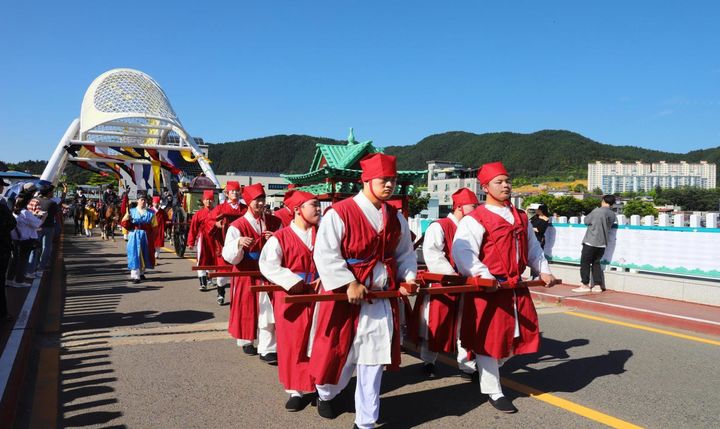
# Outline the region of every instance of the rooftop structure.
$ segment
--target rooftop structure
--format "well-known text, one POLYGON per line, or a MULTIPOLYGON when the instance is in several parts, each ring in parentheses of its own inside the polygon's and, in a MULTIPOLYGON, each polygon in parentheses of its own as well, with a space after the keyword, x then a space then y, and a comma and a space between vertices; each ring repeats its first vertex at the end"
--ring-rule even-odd
MULTIPOLYGON (((318 195, 320 199, 334 202, 351 196, 363 189, 360 180, 361 172, 359 161, 368 154, 382 152, 382 149, 375 147, 370 140, 361 142, 356 141, 352 129, 345 145, 325 144, 316 144, 317 149, 307 173, 281 175, 298 189, 318 195)), ((406 202, 408 195, 412 192, 415 182, 423 180, 427 172, 423 170, 419 171, 398 171, 398 176, 394 199, 406 202)))

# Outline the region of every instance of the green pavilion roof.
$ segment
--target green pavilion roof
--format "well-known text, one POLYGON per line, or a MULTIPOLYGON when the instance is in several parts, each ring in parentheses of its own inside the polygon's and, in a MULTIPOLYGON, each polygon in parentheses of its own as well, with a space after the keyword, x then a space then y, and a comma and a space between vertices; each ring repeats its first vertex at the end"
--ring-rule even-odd
MULTIPOLYGON (((316 144, 317 149, 310 168, 307 173, 281 175, 290 183, 302 186, 304 190, 316 194, 320 193, 309 190, 311 186, 328 190, 332 188, 325 185, 326 181, 339 182, 350 182, 359 183, 361 172, 359 165, 360 159, 369 154, 384 152, 381 148, 374 147, 372 141, 356 142, 351 128, 347 145, 316 144)), ((426 176, 427 170, 419 170, 417 171, 398 171, 398 182, 413 182, 420 180, 426 176)), ((337 188, 334 192, 340 192, 337 188)))

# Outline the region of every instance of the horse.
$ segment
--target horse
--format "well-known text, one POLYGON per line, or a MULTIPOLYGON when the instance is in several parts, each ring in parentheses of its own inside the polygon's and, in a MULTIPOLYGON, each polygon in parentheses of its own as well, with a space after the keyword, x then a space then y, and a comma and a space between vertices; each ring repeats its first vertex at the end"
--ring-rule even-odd
POLYGON ((71 216, 73 217, 74 225, 74 232, 75 236, 83 234, 84 209, 84 206, 77 202, 74 203, 71 216))
POLYGON ((120 220, 119 215, 119 207, 115 204, 106 205, 102 211, 102 216, 100 221, 102 238, 105 240, 107 240, 109 236, 112 241, 115 241, 114 232, 120 220))

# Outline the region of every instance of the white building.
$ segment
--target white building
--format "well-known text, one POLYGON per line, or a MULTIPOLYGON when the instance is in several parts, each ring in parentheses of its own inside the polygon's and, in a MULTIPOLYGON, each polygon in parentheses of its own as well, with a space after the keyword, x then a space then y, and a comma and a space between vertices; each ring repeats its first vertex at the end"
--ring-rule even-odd
POLYGON ((716 187, 716 164, 711 164, 706 161, 702 161, 698 163, 688 163, 684 161, 677 163, 667 163, 663 161, 656 163, 643 163, 639 161, 632 163, 623 163, 619 161, 614 163, 604 163, 600 161, 588 164, 588 189, 593 190, 599 187, 605 194, 621 192, 647 192, 657 187, 664 188, 675 188, 685 186, 691 186, 709 189, 716 187))
POLYGON ((431 198, 437 200, 442 211, 448 211, 452 205, 452 194, 459 189, 465 187, 469 188, 476 193, 480 201, 484 200, 484 194, 477 180, 478 168, 464 168, 462 164, 454 162, 432 160, 427 162, 428 166, 428 192, 431 198))
POLYGON ((266 199, 267 203, 276 208, 284 200, 284 194, 288 187, 288 182, 277 173, 267 172, 228 172, 224 175, 217 175, 216 177, 224 189, 228 181, 238 181, 241 187, 261 182, 264 186, 267 198, 266 199))

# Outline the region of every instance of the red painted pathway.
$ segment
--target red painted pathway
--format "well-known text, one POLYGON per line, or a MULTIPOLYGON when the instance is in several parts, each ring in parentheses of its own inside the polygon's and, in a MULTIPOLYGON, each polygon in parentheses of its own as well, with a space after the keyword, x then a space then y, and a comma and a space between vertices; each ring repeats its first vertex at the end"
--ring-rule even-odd
POLYGON ((720 336, 720 307, 685 302, 609 290, 601 293, 575 293, 571 291, 575 286, 562 284, 551 288, 535 287, 531 288, 531 292, 534 298, 543 302, 548 302, 604 314, 612 315, 706 334, 720 336))

